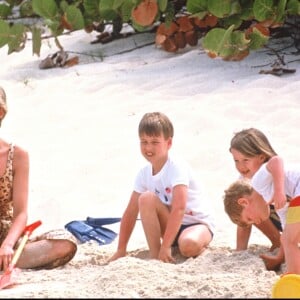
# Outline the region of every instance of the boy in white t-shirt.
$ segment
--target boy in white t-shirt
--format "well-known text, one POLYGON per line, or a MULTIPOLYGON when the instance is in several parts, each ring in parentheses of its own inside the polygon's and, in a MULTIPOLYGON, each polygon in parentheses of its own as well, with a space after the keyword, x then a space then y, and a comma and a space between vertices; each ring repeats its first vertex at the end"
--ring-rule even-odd
POLYGON ((140 122, 138 130, 140 141, 140 149, 142 154, 149 163, 139 171, 136 177, 134 187, 127 207, 122 217, 117 251, 108 261, 112 261, 125 256, 128 243, 139 213, 149 248, 150 259, 158 259, 164 262, 175 263, 172 253, 172 246, 178 246, 180 252, 183 256, 190 257, 199 256, 212 240, 215 227, 215 222, 211 212, 211 201, 204 196, 201 186, 195 179, 193 172, 185 162, 174 158, 169 155, 169 149, 171 148, 174 131, 172 123, 167 116, 159 112, 145 113, 140 122))
POLYGON ((232 184, 225 192, 224 201, 225 211, 233 222, 241 226, 246 226, 250 224, 259 224, 268 218, 270 211, 269 204, 274 202, 276 211, 280 218, 283 229, 281 237, 281 242, 282 246, 276 256, 274 256, 274 260, 281 260, 284 255, 286 263, 286 273, 300 274, 300 250, 299 246, 300 240, 300 171, 294 168, 283 167, 282 159, 278 156, 274 156, 257 171, 251 180, 239 180, 232 184))

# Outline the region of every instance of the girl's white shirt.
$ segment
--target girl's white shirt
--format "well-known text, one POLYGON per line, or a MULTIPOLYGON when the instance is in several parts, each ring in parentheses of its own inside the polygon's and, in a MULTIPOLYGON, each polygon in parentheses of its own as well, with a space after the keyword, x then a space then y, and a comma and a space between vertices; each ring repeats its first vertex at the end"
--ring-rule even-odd
POLYGON ((164 204, 170 206, 172 203, 172 193, 174 186, 182 184, 188 186, 188 195, 186 208, 182 223, 183 224, 187 224, 202 223, 206 224, 213 233, 215 232, 215 220, 211 203, 208 199, 204 192, 203 186, 201 184, 196 178, 190 166, 184 161, 180 159, 169 156, 167 161, 159 173, 152 175, 152 165, 149 163, 139 171, 135 179, 134 188, 135 192, 142 193, 148 191, 155 193, 164 204))
MULTIPOLYGON (((266 202, 269 202, 272 198, 274 193, 273 178, 270 172, 267 170, 266 166, 267 162, 260 167, 260 168, 254 175, 251 180, 251 183, 254 189, 263 197, 266 202)), ((284 188, 285 194, 291 198, 293 198, 300 195, 300 165, 284 165, 284 188)), ((283 228, 286 223, 286 215, 287 209, 289 204, 287 202, 284 207, 276 211, 280 218, 283 228)))

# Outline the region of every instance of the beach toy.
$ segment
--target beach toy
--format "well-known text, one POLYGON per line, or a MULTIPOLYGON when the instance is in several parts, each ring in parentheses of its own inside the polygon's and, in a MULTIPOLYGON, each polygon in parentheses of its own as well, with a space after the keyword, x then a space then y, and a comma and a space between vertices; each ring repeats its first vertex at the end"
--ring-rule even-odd
POLYGON ((285 274, 280 277, 277 282, 273 285, 272 292, 272 298, 300 298, 300 275, 298 274, 292 274, 288 273, 290 274, 285 274))
POLYGON ((15 267, 16 264, 33 230, 35 229, 42 224, 41 221, 37 221, 25 227, 23 237, 16 251, 15 252, 11 262, 9 266, 3 274, 1 275, 0 280, 0 289, 2 289, 12 285, 16 283, 16 278, 19 273, 20 273, 20 269, 15 267))

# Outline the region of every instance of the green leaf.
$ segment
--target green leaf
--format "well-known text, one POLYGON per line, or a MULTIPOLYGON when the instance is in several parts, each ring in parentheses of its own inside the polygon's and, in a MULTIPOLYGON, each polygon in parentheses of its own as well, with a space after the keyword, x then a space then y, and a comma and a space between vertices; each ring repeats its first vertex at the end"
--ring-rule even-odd
POLYGON ((247 0, 247 2, 245 3, 241 3, 241 11, 240 16, 242 20, 252 20, 254 18, 253 7, 253 1, 249 1, 247 0))
POLYGON ((168 0, 158 0, 159 9, 161 12, 165 12, 167 8, 168 4, 168 0))
POLYGON ((9 50, 8 49, 8 54, 10 54, 13 52, 18 52, 24 49, 26 38, 26 30, 24 25, 19 23, 16 24, 14 24, 10 27, 9 34, 8 46, 9 50))
POLYGON ((211 53, 215 56, 219 56, 226 59, 227 58, 237 57, 241 53, 247 49, 250 41, 245 38, 245 34, 240 31, 233 31, 234 26, 232 26, 226 30, 221 28, 213 28, 207 33, 203 39, 202 44, 203 48, 207 51, 211 53))
POLYGON ((232 15, 234 16, 230 16, 223 19, 220 19, 219 22, 220 25, 225 28, 229 28, 232 25, 234 25, 234 29, 235 29, 239 28, 242 23, 242 20, 239 15, 232 15))
POLYGON ((60 1, 59 6, 60 9, 64 12, 65 12, 68 6, 69 5, 67 1, 63 0, 64 1, 60 1))
POLYGON ((38 55, 36 56, 40 56, 41 42, 41 36, 42 32, 41 29, 34 26, 32 29, 32 53, 38 55))
POLYGON ((124 2, 124 3, 121 8, 121 13, 123 22, 128 23, 131 19, 131 12, 134 7, 134 3, 133 5, 132 1, 128 1, 124 2))
POLYGON ((217 0, 209 0, 208 3, 208 10, 214 15, 219 18, 222 18, 231 14, 231 0, 221 0, 223 1, 217 0))
POLYGON ((99 0, 84 0, 83 4, 84 10, 84 14, 85 24, 91 24, 94 22, 99 21, 100 17, 99 12, 99 0))
POLYGON ((10 30, 8 23, 7 23, 4 21, 0 19, 0 48, 1 48, 8 43, 9 30, 10 30))
POLYGON ((23 2, 20 6, 19 11, 20 9, 20 16, 23 17, 30 17, 34 14, 31 1, 27 1, 23 2))
POLYGON ((113 3, 113 9, 116 10, 122 6, 126 0, 111 0, 113 3))
POLYGON ((45 25, 48 26, 48 27, 51 31, 54 36, 58 36, 63 33, 63 29, 64 30, 62 26, 61 25, 60 21, 56 20, 54 20, 46 19, 45 21, 45 25))
POLYGON ((67 7, 66 12, 66 16, 67 20, 71 25, 74 31, 75 30, 79 30, 83 28, 84 28, 84 20, 81 12, 78 8, 73 5, 71 5, 67 7))
POLYGON ((269 37, 265 35, 260 31, 256 28, 254 26, 253 31, 249 36, 250 40, 249 48, 252 50, 256 50, 263 47, 268 41, 269 39, 269 37))
POLYGON ((274 15, 274 11, 275 7, 273 3, 273 0, 256 0, 254 1, 253 10, 255 18, 259 21, 262 21, 272 19, 272 18, 274 15))
POLYGON ((200 13, 204 11, 207 12, 208 8, 208 4, 206 4, 210 1, 206 0, 187 0, 187 5, 186 3, 187 11, 191 13, 191 14, 195 14, 200 13))
POLYGON ((298 0, 289 0, 287 4, 287 13, 291 15, 300 15, 300 1, 298 0))
POLYGON ((5 4, 0 4, 0 18, 5 19, 12 13, 12 8, 11 8, 5 4))
POLYGON ((286 16, 285 15, 285 7, 286 9, 287 0, 279 0, 279 2, 277 8, 277 15, 275 21, 276 22, 283 22, 286 16))
POLYGON ((170 26, 170 25, 174 18, 175 13, 175 9, 173 3, 171 3, 169 2, 166 9, 165 14, 165 23, 167 27, 170 26))
POLYGON ((32 3, 33 11, 37 14, 46 19, 54 19, 58 11, 58 8, 55 1, 53 0, 32 0, 32 3))
POLYGON ((100 15, 104 20, 109 21, 116 19, 118 16, 117 11, 115 11, 113 7, 114 3, 112 0, 101 0, 99 7, 99 11, 100 15))

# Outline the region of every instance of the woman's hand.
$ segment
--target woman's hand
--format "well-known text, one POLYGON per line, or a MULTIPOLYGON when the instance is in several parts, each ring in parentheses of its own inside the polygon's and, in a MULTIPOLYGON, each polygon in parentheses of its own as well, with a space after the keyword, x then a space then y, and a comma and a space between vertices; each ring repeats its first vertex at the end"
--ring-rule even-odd
POLYGON ((14 252, 13 248, 10 246, 5 245, 0 248, 0 269, 4 271, 8 268, 9 265, 12 260, 12 259, 14 252))

